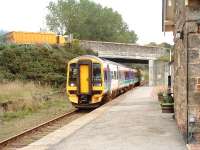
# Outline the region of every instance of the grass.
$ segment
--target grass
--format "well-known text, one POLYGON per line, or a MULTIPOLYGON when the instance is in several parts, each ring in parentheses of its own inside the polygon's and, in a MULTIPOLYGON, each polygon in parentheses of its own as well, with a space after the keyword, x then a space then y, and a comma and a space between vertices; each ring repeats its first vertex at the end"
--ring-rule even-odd
POLYGON ((34 115, 34 113, 36 113, 42 110, 46 110, 50 108, 54 108, 53 107, 60 109, 57 111, 60 112, 60 110, 68 110, 66 109, 70 106, 71 108, 71 105, 67 106, 69 104, 66 99, 58 99, 60 100, 56 100, 48 101, 46 102, 41 105, 36 109, 35 110, 26 108, 25 109, 21 109, 17 111, 9 111, 4 113, 2 117, 2 121, 10 121, 14 119, 22 119, 26 117, 31 117, 29 116, 34 115))
POLYGON ((0 103, 5 103, 9 101, 12 102, 8 106, 8 110, 4 112, 0 112, 0 141, 20 133, 26 130, 52 119, 73 109, 73 107, 67 99, 65 93, 55 92, 59 89, 54 89, 48 86, 37 85, 32 82, 28 83, 23 83, 19 81, 3 83, 0 84, 0 103))
POLYGON ((57 93, 56 92, 56 89, 54 89, 48 86, 43 86, 37 85, 32 82, 28 83, 23 83, 19 81, 15 81, 15 82, 2 83, 0 86, 0 104, 6 103, 6 107, 3 108, 3 112, 1 116, 0 114, 0 119, 4 121, 9 121, 16 118, 22 118, 33 113, 38 111, 41 109, 47 109, 53 106, 55 106, 63 109, 65 107, 66 109, 66 99, 63 94, 57 93), (51 94, 55 92, 57 94, 51 94))
POLYGON ((45 122, 54 118, 69 111, 73 108, 71 104, 69 102, 64 95, 59 95, 60 99, 54 99, 56 100, 46 102, 44 106, 43 104, 42 107, 36 111, 31 111, 25 112, 27 111, 19 111, 16 113, 6 113, 2 122, 0 120, 0 141, 12 136, 13 136, 22 132, 33 127, 45 122))
POLYGON ((1 83, 0 86, 0 102, 2 102, 13 101, 11 102, 18 101, 20 99, 22 99, 29 102, 34 100, 34 95, 37 94, 43 93, 43 94, 47 93, 52 92, 52 89, 50 87, 46 86, 42 86, 36 85, 32 82, 27 83, 23 83, 19 81, 13 81, 15 82, 1 83))
POLYGON ((23 118, 25 116, 32 114, 32 111, 28 109, 24 109, 26 110, 21 110, 14 112, 5 112, 3 115, 2 121, 9 121, 15 118, 23 118))

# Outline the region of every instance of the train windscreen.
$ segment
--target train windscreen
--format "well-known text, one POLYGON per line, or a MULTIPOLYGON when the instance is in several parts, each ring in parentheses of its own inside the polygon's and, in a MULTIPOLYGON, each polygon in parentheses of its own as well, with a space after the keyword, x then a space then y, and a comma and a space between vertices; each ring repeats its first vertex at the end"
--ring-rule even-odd
POLYGON ((101 69, 101 65, 98 63, 94 63, 93 66, 93 86, 101 86, 102 84, 101 69))
POLYGON ((78 71, 77 64, 73 63, 74 64, 70 64, 69 73, 69 86, 76 86, 77 84, 77 75, 78 71))

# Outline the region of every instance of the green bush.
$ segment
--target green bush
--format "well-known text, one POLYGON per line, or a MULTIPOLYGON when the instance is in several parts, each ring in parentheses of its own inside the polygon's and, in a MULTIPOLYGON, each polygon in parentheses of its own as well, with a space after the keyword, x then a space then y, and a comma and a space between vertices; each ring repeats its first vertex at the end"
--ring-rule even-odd
POLYGON ((43 45, 0 45, 0 81, 5 80, 29 80, 42 83, 43 84, 49 84, 55 86, 62 86, 65 84, 66 76, 66 66, 69 60, 75 57, 88 54, 91 55, 95 55, 94 51, 80 49, 77 45, 71 48, 64 46, 63 47, 54 45, 55 46, 43 45))
POLYGON ((172 96, 168 94, 166 94, 165 96, 164 94, 164 99, 163 103, 174 103, 174 100, 172 96))

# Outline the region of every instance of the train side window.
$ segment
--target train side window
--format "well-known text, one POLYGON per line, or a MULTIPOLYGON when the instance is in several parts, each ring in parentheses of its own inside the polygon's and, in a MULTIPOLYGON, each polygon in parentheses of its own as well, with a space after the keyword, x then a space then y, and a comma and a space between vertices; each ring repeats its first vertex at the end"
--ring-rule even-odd
POLYGON ((113 80, 114 78, 114 71, 111 71, 111 74, 113 80))
POLYGON ((116 71, 112 71, 112 79, 116 80, 117 79, 117 75, 116 71))
POLYGON ((115 78, 117 81, 118 78, 117 71, 115 71, 115 78))
POLYGON ((122 71, 120 71, 122 81, 123 79, 124 81, 124 72, 122 71))
POLYGON ((104 80, 107 81, 108 79, 107 74, 108 76, 107 71, 108 70, 104 70, 104 80))
POLYGON ((71 63, 73 64, 70 64, 69 73, 69 85, 72 86, 76 86, 77 82, 77 75, 78 71, 77 66, 75 63, 71 63))
POLYGON ((125 75, 125 80, 128 80, 129 78, 128 72, 126 70, 125 75))
POLYGON ((94 86, 98 86, 102 84, 101 71, 101 65, 98 63, 94 63, 93 66, 93 84, 94 86))
POLYGON ((118 71, 118 79, 121 79, 121 73, 122 72, 118 71))

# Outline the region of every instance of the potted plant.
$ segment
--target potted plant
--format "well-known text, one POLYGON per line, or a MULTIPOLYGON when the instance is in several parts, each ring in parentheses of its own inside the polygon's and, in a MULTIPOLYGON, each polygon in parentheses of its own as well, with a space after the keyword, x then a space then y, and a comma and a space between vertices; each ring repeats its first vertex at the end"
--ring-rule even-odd
POLYGON ((174 102, 173 98, 170 94, 166 94, 164 97, 164 99, 162 103, 161 102, 162 113, 174 113, 174 102))
POLYGON ((156 95, 158 95, 158 101, 161 102, 164 100, 164 96, 162 95, 165 93, 161 92, 160 92, 156 95))

